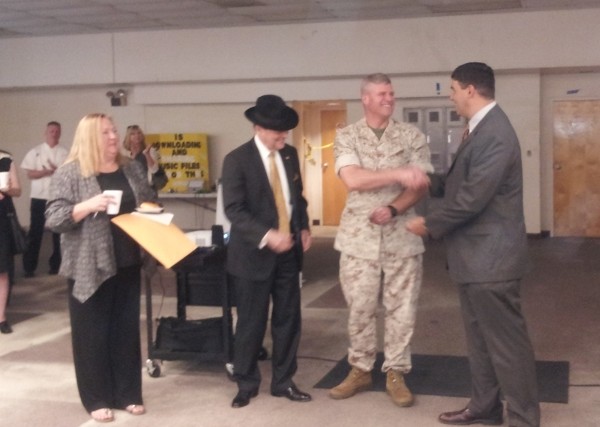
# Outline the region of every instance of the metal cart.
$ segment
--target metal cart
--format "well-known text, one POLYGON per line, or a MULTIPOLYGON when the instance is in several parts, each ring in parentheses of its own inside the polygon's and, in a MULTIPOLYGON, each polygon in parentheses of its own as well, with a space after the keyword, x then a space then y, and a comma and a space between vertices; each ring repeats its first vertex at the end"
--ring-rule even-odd
POLYGON ((146 365, 148 373, 151 377, 159 377, 161 373, 161 360, 172 360, 223 361, 228 375, 232 374, 233 333, 231 309, 233 305, 233 296, 228 283, 225 263, 226 257, 226 246, 214 246, 208 247, 200 247, 171 268, 176 274, 177 290, 177 317, 159 318, 155 336, 153 328, 152 303, 152 293, 150 277, 145 276, 148 350, 146 365), (221 306, 223 316, 205 319, 193 320, 187 319, 186 306, 221 306))

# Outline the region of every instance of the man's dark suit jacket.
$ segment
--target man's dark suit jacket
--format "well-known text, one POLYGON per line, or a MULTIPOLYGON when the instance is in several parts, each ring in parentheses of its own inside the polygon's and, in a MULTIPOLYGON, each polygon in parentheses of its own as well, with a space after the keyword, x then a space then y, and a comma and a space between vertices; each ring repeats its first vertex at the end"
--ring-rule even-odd
MULTIPOLYGON (((222 175, 224 211, 231 223, 231 228, 227 259, 228 273, 253 280, 266 280, 275 267, 276 254, 266 247, 259 249, 259 244, 269 229, 278 229, 278 219, 276 207, 268 176, 253 138, 228 154, 224 159, 222 175)), ((307 209, 307 203, 303 195, 303 189, 297 152, 295 148, 286 144, 280 151, 289 185, 292 208, 290 227, 295 239, 295 250, 300 271, 302 264, 302 249, 300 231, 309 229, 307 209)))
POLYGON ((476 283, 515 280, 521 278, 528 266, 526 233, 523 212, 521 151, 516 133, 502 109, 496 105, 482 119, 458 149, 454 162, 446 178, 444 200, 439 209, 426 216, 426 225, 432 238, 444 237, 447 248, 447 258, 450 276, 455 283, 476 283))

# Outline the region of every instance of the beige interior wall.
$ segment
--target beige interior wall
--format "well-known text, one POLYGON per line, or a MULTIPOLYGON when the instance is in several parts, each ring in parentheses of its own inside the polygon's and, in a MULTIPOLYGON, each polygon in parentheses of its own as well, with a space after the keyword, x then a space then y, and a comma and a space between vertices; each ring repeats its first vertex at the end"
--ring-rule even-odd
MULTIPOLYGON (((85 114, 98 111, 107 113, 113 116, 122 135, 126 126, 135 123, 140 125, 148 133, 191 132, 201 132, 209 134, 209 161, 211 181, 220 178, 222 159, 227 152, 249 139, 252 135, 251 125, 245 118, 242 112, 252 104, 180 105, 154 105, 142 106, 132 103, 125 107, 110 107, 102 89, 95 88, 73 88, 69 89, 48 89, 0 92, 0 112, 4 118, 1 125, 3 138, 2 147, 12 152, 19 163, 29 148, 41 141, 45 124, 50 120, 59 120, 63 126, 62 144, 70 146, 77 122, 85 114)), ((523 76, 500 77, 498 90, 499 100, 511 117, 523 144, 524 154, 524 167, 526 175, 526 212, 528 230, 540 230, 539 198, 539 139, 537 135, 539 116, 536 78, 527 75, 523 76)), ((414 106, 420 103, 447 103, 447 97, 438 99, 421 99, 399 100, 396 117, 401 119, 403 106, 414 106)), ((363 116, 359 101, 351 100, 348 104, 348 123, 352 122, 363 116)), ((29 185, 25 176, 21 172, 21 179, 26 190, 16 204, 20 212, 26 211, 29 185)), ((321 181, 309 179, 308 190, 316 194, 319 189, 312 186, 321 181)), ((314 167, 308 167, 304 174, 308 175, 318 173, 314 167)), ((313 215, 320 211, 318 204, 313 215)))
POLYGON ((299 79, 326 79, 339 76, 350 77, 371 73, 374 66, 389 73, 411 75, 448 72, 460 63, 476 59, 486 61, 499 70, 523 70, 540 68, 598 66, 600 62, 600 51, 594 47, 600 37, 600 9, 572 10, 517 13, 498 13, 420 18, 328 23, 275 25, 194 30, 116 33, 111 34, 7 39, 0 40, 0 88, 33 87, 81 84, 142 84, 202 82, 239 82, 299 79))

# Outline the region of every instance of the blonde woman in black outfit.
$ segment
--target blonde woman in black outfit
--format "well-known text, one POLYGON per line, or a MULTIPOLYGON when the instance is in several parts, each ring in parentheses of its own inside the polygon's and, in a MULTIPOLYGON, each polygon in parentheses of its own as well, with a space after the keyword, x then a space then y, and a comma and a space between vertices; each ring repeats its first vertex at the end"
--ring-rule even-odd
POLYGON ((119 137, 112 119, 104 114, 91 114, 84 117, 77 127, 71 151, 66 161, 54 174, 50 188, 50 197, 46 210, 46 224, 55 232, 61 233, 62 261, 59 274, 68 277, 73 353, 78 389, 84 407, 95 421, 109 422, 114 420, 113 409, 123 409, 133 415, 142 415, 145 411, 142 398, 140 331, 139 327, 140 305, 140 277, 141 257, 139 245, 111 222, 106 209, 115 200, 103 194, 103 190, 119 190, 123 192, 119 214, 131 212, 142 203, 156 200, 156 192, 152 189, 140 164, 122 155, 119 137))

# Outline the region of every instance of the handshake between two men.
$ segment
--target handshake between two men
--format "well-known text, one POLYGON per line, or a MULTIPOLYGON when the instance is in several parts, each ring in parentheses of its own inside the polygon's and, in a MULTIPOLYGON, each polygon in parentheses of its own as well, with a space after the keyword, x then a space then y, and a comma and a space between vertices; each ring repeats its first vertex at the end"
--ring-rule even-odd
MULTIPOLYGON (((379 225, 384 225, 413 205, 425 195, 430 185, 430 179, 423 169, 417 166, 408 166, 404 167, 391 169, 387 171, 391 180, 400 184, 404 187, 403 193, 389 205, 376 207, 371 213, 369 217, 370 222, 379 225)), ((409 229, 412 233, 419 234, 414 231, 409 229)))

